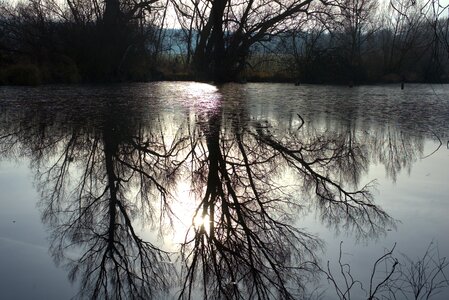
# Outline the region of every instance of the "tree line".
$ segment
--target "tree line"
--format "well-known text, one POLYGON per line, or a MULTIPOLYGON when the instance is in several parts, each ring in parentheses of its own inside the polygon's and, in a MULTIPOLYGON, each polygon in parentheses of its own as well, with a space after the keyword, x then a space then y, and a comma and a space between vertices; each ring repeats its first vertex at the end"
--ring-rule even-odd
POLYGON ((355 83, 413 81, 448 81, 448 8, 437 1, 391 0, 387 4, 376 0, 301 0, 273 1, 263 0, 229 1, 183 0, 108 0, 101 2, 94 0, 74 1, 28 0, 15 3, 3 1, 0 5, 0 84, 54 82, 90 82, 141 81, 165 79, 191 79, 221 82, 253 80, 274 80, 321 83, 355 83))
POLYGON ((289 72, 296 72, 297 78, 307 82, 353 82, 357 83, 410 81, 419 82, 436 82, 447 81, 448 31, 447 7, 443 7, 434 2, 418 2, 406 0, 393 0, 383 5, 375 0, 345 0, 343 6, 337 8, 337 13, 332 14, 323 8, 323 12, 308 19, 296 29, 292 29, 283 36, 280 46, 285 50, 286 58, 295 62, 289 72))

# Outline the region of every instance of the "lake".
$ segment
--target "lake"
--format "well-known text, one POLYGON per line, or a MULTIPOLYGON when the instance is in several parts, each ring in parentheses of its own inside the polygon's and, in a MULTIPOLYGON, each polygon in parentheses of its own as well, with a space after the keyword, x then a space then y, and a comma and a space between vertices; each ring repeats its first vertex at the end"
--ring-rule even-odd
POLYGON ((133 298, 250 299, 334 299, 379 297, 405 299, 449 298, 447 258, 449 254, 449 85, 407 84, 403 91, 396 85, 354 87, 276 84, 228 84, 221 86, 191 82, 159 82, 152 83, 86 86, 0 87, 0 287, 2 299, 14 299, 133 298))

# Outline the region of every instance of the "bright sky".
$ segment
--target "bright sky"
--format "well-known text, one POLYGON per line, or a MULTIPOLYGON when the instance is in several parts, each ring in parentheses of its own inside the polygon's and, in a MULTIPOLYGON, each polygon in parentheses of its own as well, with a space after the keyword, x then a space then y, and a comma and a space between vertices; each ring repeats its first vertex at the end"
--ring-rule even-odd
MULTIPOLYGON (((180 24, 177 20, 173 5, 168 1, 167 2, 164 0, 165 1, 161 1, 161 3, 169 3, 169 9, 166 16, 165 23, 165 27, 168 28, 180 28, 180 24)), ((440 5, 440 11, 442 11, 444 6, 445 7, 449 6, 449 0, 432 0, 438 2, 440 5)), ((10 3, 25 2, 25 3, 30 1, 32 0, 0 0, 0 3, 10 3)), ((64 5, 65 5, 66 1, 64 0, 53 0, 64 5)), ((444 13, 444 12, 440 15, 443 17, 448 17, 449 15, 449 11, 448 9, 448 13, 444 13)), ((385 3, 383 4, 390 2, 390 0, 377 0, 381 3, 385 3)), ((418 2, 428 2, 425 0, 415 0, 418 2)), ((185 4, 189 2, 187 1, 181 1, 185 4)), ((180 0, 175 0, 178 1, 180 0)), ((394 0, 397 1, 399 0, 394 0)), ((411 1, 413 0, 408 0, 411 1)), ((379 5, 382 6, 384 5, 379 5)))

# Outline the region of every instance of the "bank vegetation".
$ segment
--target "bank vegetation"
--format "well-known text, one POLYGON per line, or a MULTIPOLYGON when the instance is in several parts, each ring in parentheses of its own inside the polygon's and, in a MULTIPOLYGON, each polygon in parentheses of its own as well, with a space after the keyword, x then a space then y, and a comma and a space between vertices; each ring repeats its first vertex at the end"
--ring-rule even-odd
POLYGON ((26 0, 13 3, 8 1, 0 2, 0 84, 22 84, 178 80, 196 80, 222 82, 268 81, 353 84, 396 82, 448 82, 449 78, 448 8, 435 0, 391 0, 387 3, 376 0, 299 0, 274 1, 262 0, 229 1, 183 0, 107 0, 102 2, 95 0, 26 0))

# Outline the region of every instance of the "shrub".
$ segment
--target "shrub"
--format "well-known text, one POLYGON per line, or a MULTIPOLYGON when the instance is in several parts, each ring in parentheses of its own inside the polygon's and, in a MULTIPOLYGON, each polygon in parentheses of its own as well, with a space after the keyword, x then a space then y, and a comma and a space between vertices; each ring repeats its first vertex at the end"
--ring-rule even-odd
POLYGON ((18 85, 38 85, 42 82, 41 77, 41 73, 39 69, 36 65, 30 64, 19 64, 14 65, 10 66, 4 70, 3 80, 5 84, 18 85))

